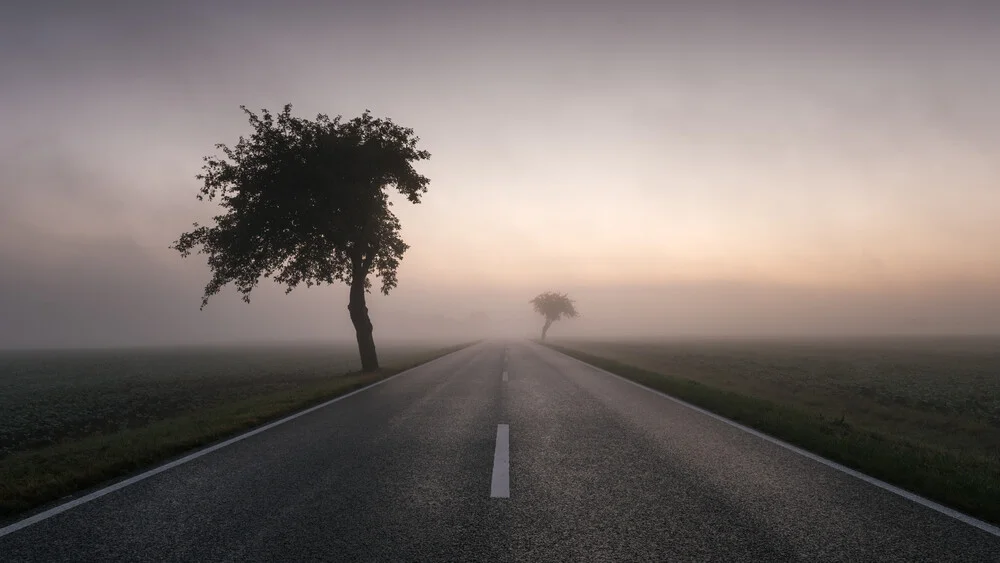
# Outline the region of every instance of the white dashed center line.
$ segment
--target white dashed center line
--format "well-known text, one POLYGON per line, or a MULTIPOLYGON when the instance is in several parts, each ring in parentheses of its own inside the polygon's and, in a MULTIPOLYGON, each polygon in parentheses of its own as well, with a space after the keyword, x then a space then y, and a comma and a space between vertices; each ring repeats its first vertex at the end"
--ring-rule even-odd
POLYGON ((491 486, 491 497, 496 498, 509 498, 510 494, 509 477, 509 425, 505 424, 498 425, 491 486))

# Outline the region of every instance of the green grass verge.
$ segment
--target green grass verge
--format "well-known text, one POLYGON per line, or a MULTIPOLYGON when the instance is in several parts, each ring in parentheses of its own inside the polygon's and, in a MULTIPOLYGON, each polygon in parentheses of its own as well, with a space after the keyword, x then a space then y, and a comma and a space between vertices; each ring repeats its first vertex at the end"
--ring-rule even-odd
POLYGON ((660 374, 557 345, 543 343, 555 350, 751 427, 829 459, 991 523, 1000 525, 1000 462, 980 455, 941 450, 925 444, 911 442, 852 426, 843 420, 809 413, 781 404, 712 387, 699 382, 660 374))
POLYGON ((289 390, 257 396, 153 422, 143 426, 106 434, 97 434, 11 455, 0 459, 0 519, 6 519, 102 482, 133 473, 143 468, 248 430, 284 416, 347 393, 471 345, 463 344, 422 355, 419 360, 367 374, 355 373, 334 376, 289 390))

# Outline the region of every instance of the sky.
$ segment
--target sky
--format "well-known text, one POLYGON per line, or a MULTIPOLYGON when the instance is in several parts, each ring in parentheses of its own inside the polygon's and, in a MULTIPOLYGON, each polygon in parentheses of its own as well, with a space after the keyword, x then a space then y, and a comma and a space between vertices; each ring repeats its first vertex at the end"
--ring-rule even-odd
POLYGON ((394 206, 409 244, 393 294, 369 299, 377 338, 535 335, 541 327, 527 300, 545 290, 567 291, 576 301, 582 317, 553 326, 552 336, 622 337, 886 334, 1000 334, 1000 65, 1000 4, 989 1, 848 1, 530 2, 323 2, 319 1, 33 2, 13 0, 0 13, 0 348, 351 338, 345 286, 297 289, 289 295, 266 281, 245 305, 231 288, 198 309, 209 274, 203 255, 184 259, 167 247, 195 221, 207 221, 217 210, 195 199, 202 158, 249 131, 239 105, 276 110, 290 102, 296 115, 358 115, 366 109, 415 130, 432 157, 417 168, 432 180, 422 204, 394 206))

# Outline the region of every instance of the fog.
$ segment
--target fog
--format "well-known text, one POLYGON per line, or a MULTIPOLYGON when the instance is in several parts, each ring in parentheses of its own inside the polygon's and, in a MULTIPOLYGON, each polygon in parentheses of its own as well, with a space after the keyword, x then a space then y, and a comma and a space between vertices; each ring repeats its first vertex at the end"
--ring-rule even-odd
POLYGON ((542 290, 568 291, 582 316, 553 325, 551 336, 596 338, 925 334, 1000 334, 1000 79, 1000 5, 993 2, 756 2, 583 2, 571 11, 562 3, 335 2, 5 3, 0 30, 0 348, 350 339, 346 286, 299 288, 289 294, 267 281, 245 303, 229 288, 198 310, 209 272, 202 255, 184 259, 167 247, 195 221, 207 221, 217 210, 195 199, 202 157, 248 131, 238 105, 275 109, 290 101, 297 115, 357 115, 366 108, 414 129, 433 158, 418 169, 432 180, 422 204, 395 206, 409 248, 399 272, 400 285, 388 296, 372 295, 369 304, 377 340, 537 336, 542 324, 527 302, 542 290))

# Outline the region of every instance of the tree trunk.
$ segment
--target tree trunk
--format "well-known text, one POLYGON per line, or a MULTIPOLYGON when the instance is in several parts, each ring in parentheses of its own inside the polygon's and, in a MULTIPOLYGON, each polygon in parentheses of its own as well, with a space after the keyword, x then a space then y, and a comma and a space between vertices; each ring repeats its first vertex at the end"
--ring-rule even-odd
POLYGON ((352 281, 348 308, 352 322, 355 328, 363 372, 373 372, 379 369, 378 359, 373 336, 373 326, 370 320, 365 298, 365 282, 366 276, 355 276, 352 281))
POLYGON ((544 341, 548 330, 550 327, 553 321, 547 319, 543 327, 542 331, 541 340, 543 340, 544 341))

